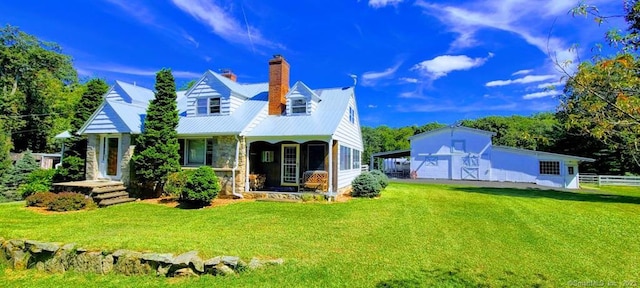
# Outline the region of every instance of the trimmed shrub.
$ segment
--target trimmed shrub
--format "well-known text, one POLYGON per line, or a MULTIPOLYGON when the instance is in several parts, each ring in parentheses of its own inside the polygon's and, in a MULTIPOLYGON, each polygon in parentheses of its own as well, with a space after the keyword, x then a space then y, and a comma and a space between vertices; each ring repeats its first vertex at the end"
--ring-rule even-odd
POLYGON ((366 197, 371 198, 379 196, 382 188, 377 178, 368 172, 364 172, 357 177, 352 181, 352 196, 357 197, 366 197))
POLYGON ((43 192, 41 193, 36 193, 26 197, 26 206, 29 207, 48 207, 52 201, 53 202, 57 197, 57 194, 50 192, 43 192))
POLYGON ((198 205, 205 206, 210 205, 211 201, 216 198, 221 188, 217 177, 213 169, 207 166, 201 166, 188 178, 185 187, 182 189, 181 200, 185 201, 192 202, 198 205))
POLYGON ((85 175, 84 170, 85 166, 85 162, 82 158, 75 156, 66 156, 63 160, 61 166, 57 169, 55 171, 53 178, 53 182, 57 183, 60 182, 65 182, 78 181, 85 180, 85 175))
POLYGON ((63 193, 58 193, 54 200, 48 206, 49 210, 61 212, 64 211, 74 211, 84 209, 93 208, 96 206, 92 199, 87 197, 82 194, 70 192, 61 192, 63 193))
POLYGON ((56 171, 52 169, 36 169, 30 173, 27 177, 27 181, 25 184, 21 184, 18 188, 18 193, 24 198, 25 198, 35 193, 42 192, 46 192, 50 191, 53 177, 56 171))
POLYGON ((378 181, 382 189, 386 188, 387 187, 389 183, 389 179, 385 173, 379 170, 373 170, 369 172, 373 175, 378 181))
POLYGON ((186 169, 188 170, 183 170, 169 174, 167 178, 167 181, 164 186, 164 190, 165 194, 176 197, 180 197, 185 186, 189 178, 194 174, 196 170, 190 169, 186 169))

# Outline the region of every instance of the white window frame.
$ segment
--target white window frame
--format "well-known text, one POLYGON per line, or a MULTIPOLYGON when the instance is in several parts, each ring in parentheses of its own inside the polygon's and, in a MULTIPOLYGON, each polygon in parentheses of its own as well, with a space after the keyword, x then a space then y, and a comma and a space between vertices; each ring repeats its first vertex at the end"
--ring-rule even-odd
POLYGON ((354 149, 352 149, 352 154, 351 152, 352 160, 352 165, 351 169, 361 169, 361 151, 354 149))
POLYGON ((221 105, 222 101, 221 97, 215 96, 216 97, 197 98, 196 101, 196 115, 217 115, 221 114, 221 105), (212 105, 215 100, 219 101, 218 102, 217 104, 212 106, 212 105), (217 112, 212 112, 213 108, 217 108, 217 112), (200 109, 205 109, 206 112, 201 112, 200 109), (203 100, 207 103, 199 103, 203 100))
POLYGON ((350 123, 355 124, 355 111, 353 107, 349 106, 349 119, 350 123))
POLYGON ((203 166, 207 164, 207 143, 208 139, 204 138, 187 138, 185 139, 184 160, 184 165, 187 166, 203 166), (203 162, 199 163, 200 162, 190 162, 189 156, 191 155, 191 151, 190 147, 191 145, 191 141, 199 141, 197 140, 204 141, 203 158, 203 162))
POLYGON ((344 171, 351 170, 352 162, 352 148, 351 148, 347 146, 340 145, 339 151, 340 153, 340 160, 339 169, 340 171, 344 171))
POLYGON ((306 98, 302 97, 291 97, 290 99, 291 109, 291 113, 294 114, 307 114, 307 102, 306 98), (299 101, 302 103, 295 103, 299 101))

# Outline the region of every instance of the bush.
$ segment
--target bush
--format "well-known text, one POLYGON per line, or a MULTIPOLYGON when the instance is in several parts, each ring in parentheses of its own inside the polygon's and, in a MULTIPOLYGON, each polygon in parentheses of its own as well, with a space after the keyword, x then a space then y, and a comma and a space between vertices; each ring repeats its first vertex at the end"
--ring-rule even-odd
POLYGON ((216 198, 221 187, 213 169, 207 166, 201 166, 192 173, 194 174, 187 178, 186 184, 182 190, 181 200, 195 203, 204 206, 209 205, 212 200, 216 198))
POLYGON ((36 193, 27 197, 26 198, 26 206, 30 207, 34 206, 35 207, 48 207, 52 201, 53 202, 57 197, 57 194, 50 192, 44 192, 40 193, 36 193))
POLYGON ((179 172, 175 172, 168 175, 167 181, 164 186, 164 190, 165 194, 176 197, 180 197, 185 186, 189 178, 193 175, 196 170, 189 169, 187 170, 183 170, 179 172))
POLYGON ((371 176, 372 175, 377 179, 382 189, 383 189, 387 187, 389 183, 389 179, 385 173, 379 170, 374 170, 370 171, 371 176))
POLYGON ((85 175, 84 170, 85 166, 85 162, 82 158, 75 156, 65 156, 59 168, 55 170, 55 173, 53 177, 53 182, 57 183, 60 182, 65 182, 78 181, 85 180, 85 175))
POLYGON ((24 198, 25 198, 35 193, 42 192, 46 192, 50 191, 53 177, 56 171, 51 169, 36 169, 30 173, 27 177, 27 181, 25 184, 21 184, 18 188, 18 193, 24 198))
POLYGON ((368 172, 364 172, 357 177, 352 181, 352 196, 357 197, 367 197, 371 198, 379 196, 382 188, 377 178, 368 172))
POLYGON ((54 200, 48 206, 49 210, 61 212, 64 211, 74 211, 83 209, 88 208, 93 208, 96 206, 92 199, 87 197, 82 194, 70 192, 61 192, 63 193, 58 193, 54 200))

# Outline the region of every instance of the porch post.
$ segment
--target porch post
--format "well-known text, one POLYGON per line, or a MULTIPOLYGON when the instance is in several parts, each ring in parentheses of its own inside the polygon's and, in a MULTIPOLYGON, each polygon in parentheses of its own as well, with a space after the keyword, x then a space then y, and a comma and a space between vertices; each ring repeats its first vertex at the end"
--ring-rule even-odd
POLYGON ((328 193, 332 193, 333 191, 333 147, 332 143, 333 141, 332 137, 331 137, 328 142, 328 155, 329 159, 328 163, 328 180, 329 184, 328 193))
POLYGON ((246 165, 245 170, 246 168, 245 179, 245 192, 249 192, 250 187, 249 184, 250 163, 250 150, 251 142, 249 141, 245 138, 246 144, 246 151, 245 155, 246 165))

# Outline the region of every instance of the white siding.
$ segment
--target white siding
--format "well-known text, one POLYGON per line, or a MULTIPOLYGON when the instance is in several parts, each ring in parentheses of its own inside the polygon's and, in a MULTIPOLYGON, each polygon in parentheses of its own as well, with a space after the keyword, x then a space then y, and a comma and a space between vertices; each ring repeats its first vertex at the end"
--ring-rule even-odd
MULTIPOLYGON (((349 101, 349 107, 354 108, 354 115, 355 119, 354 123, 351 123, 349 117, 349 108, 345 109, 344 113, 334 136, 334 140, 338 140, 338 144, 348 147, 361 152, 363 151, 363 147, 359 117, 357 110, 356 102, 354 96, 352 95, 349 101)), ((358 166, 354 169, 340 171, 338 162, 338 189, 340 189, 351 185, 352 180, 361 174, 361 170, 358 166)), ((361 153, 361 164, 364 160, 361 153)), ((340 154, 336 157, 340 162, 340 154)), ((340 149, 338 149, 338 154, 340 153, 340 149)))
POLYGON ((231 110, 231 106, 236 107, 240 105, 239 103, 231 103, 230 97, 231 93, 230 89, 216 78, 209 75, 202 79, 196 85, 186 96, 187 98, 187 117, 198 116, 196 113, 197 99, 199 98, 220 97, 221 101, 221 115, 228 115, 231 110))
POLYGON ((121 91, 120 87, 117 85, 115 85, 109 90, 105 96, 105 99, 108 100, 122 102, 127 102, 123 97, 122 95, 126 95, 125 93, 121 91))
POLYGON ((98 113, 94 119, 85 129, 84 134, 107 133, 120 133, 123 131, 129 131, 129 129, 126 125, 109 105, 104 105, 98 113))

